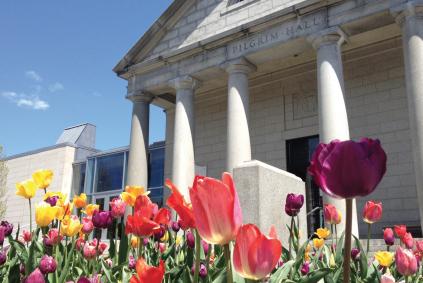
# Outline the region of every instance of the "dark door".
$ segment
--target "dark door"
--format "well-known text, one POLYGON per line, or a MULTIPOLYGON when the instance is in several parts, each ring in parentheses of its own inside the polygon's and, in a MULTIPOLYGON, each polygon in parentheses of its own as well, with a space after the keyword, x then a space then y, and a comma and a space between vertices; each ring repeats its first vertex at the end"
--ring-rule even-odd
POLYGON ((323 215, 321 209, 312 210, 323 206, 322 199, 319 188, 313 181, 311 177, 306 173, 313 153, 319 142, 318 136, 309 136, 311 137, 306 137, 288 140, 286 141, 287 161, 287 171, 294 174, 302 179, 306 184, 306 205, 307 213, 314 211, 308 215, 307 218, 308 234, 311 235, 315 230, 323 225, 323 215))

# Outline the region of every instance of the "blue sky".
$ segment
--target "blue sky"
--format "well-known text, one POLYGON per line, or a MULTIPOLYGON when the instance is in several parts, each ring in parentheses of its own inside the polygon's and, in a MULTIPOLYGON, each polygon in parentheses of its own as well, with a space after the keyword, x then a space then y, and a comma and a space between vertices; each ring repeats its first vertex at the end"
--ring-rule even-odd
MULTIPOLYGON (((146 1, 142 0, 116 0, 112 1, 96 0, 74 0, 70 1, 56 0, 30 1, 18 0, 1 0, 0 5, 0 142, 7 156, 54 144, 62 131, 66 127, 89 121, 97 126, 97 146, 100 150, 127 145, 129 141, 131 103, 124 98, 126 91, 126 82, 115 75, 111 70, 130 48, 169 5, 173 1, 169 0, 146 1)), ((150 142, 164 139, 165 117, 161 109, 152 106, 150 121, 150 142)))

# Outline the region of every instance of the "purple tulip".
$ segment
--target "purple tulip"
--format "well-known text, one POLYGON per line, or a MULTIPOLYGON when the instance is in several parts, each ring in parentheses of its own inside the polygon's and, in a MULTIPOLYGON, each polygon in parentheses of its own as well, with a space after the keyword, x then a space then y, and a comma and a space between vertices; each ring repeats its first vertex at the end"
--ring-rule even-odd
POLYGON ((2 226, 0 226, 0 246, 3 246, 5 235, 5 228, 2 226))
POLYGON ((164 225, 160 225, 160 229, 156 230, 154 233, 154 238, 157 242, 158 241, 165 235, 166 231, 166 229, 164 225))
MULTIPOLYGON (((205 278, 207 275, 207 269, 205 265, 201 261, 200 265, 199 274, 200 278, 205 278)), ((195 270, 195 265, 193 265, 191 269, 191 273, 194 274, 195 270)))
POLYGON ((57 268, 57 264, 54 258, 50 256, 46 255, 44 255, 41 259, 39 266, 40 271, 44 274, 52 273, 55 272, 56 268, 57 268))
POLYGON ((172 230, 176 233, 180 230, 180 226, 178 222, 176 221, 172 221, 172 225, 171 223, 172 230))
POLYGON ((296 216, 300 211, 304 203, 304 196, 300 194, 297 194, 289 193, 286 198, 285 209, 286 214, 293 217, 294 216, 296 216))
POLYGON ((188 231, 186 234, 186 239, 188 247, 193 249, 195 246, 195 238, 192 232, 188 231))
POLYGON ((95 210, 92 217, 92 221, 94 225, 94 227, 99 228, 105 229, 110 227, 112 225, 113 219, 112 215, 110 211, 101 211, 95 210))
POLYGON ((1 251, 0 252, 0 266, 2 266, 6 261, 7 257, 5 252, 1 251))
POLYGON ((201 240, 201 242, 203 249, 205 255, 207 255, 209 250, 209 244, 203 240, 201 240))
POLYGON ((45 283, 45 279, 43 273, 39 270, 41 269, 37 268, 28 276, 24 282, 27 283, 45 283))
POLYGON ((13 230, 13 225, 10 223, 6 221, 1 221, 0 227, 1 226, 5 228, 4 233, 5 237, 7 237, 11 235, 13 230))
POLYGON ((149 244, 149 238, 143 238, 143 245, 146 246, 149 244))
POLYGON ((360 257, 360 250, 357 248, 352 248, 351 251, 351 258, 354 260, 358 260, 360 257))
POLYGON ((128 265, 129 269, 134 270, 135 270, 136 264, 136 259, 131 255, 129 258, 128 265))
POLYGON ((48 197, 45 201, 47 203, 51 205, 49 206, 53 206, 52 207, 56 205, 57 201, 60 198, 57 196, 50 196, 52 197, 48 197))
POLYGON ((80 277, 77 282, 78 283, 91 283, 91 282, 88 278, 84 277, 80 277))
POLYGON ((309 174, 312 175, 315 182, 325 193, 332 197, 346 199, 366 196, 373 192, 385 173, 387 157, 385 152, 382 148, 379 141, 367 138, 364 138, 357 142, 349 140, 345 141, 334 140, 328 144, 321 143, 314 152, 308 170, 309 174))
POLYGON ((310 264, 308 262, 304 262, 302 266, 301 271, 302 275, 307 275, 309 273, 310 269, 310 264))

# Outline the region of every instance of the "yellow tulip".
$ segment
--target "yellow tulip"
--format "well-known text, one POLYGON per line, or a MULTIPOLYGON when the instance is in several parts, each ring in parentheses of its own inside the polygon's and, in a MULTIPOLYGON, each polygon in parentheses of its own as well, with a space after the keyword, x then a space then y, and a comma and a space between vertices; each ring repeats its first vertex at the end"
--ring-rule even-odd
POLYGON ((182 237, 181 236, 177 236, 175 242, 178 247, 180 245, 182 241, 182 237))
POLYGON ((70 215, 72 216, 67 216, 62 220, 61 225, 61 233, 65 236, 72 237, 78 234, 80 231, 83 225, 80 223, 79 218, 75 215, 70 215))
POLYGON ((324 239, 316 238, 313 239, 313 244, 316 249, 320 249, 324 244, 325 243, 324 239))
POLYGON ((77 195, 74 196, 73 200, 73 204, 74 204, 76 208, 84 208, 87 204, 87 197, 85 193, 81 193, 79 196, 77 195))
POLYGON ((53 171, 49 170, 36 170, 32 175, 32 177, 38 188, 42 189, 46 189, 50 184, 52 181, 53 175, 53 171))
POLYGON ((55 207, 53 207, 46 203, 44 203, 36 207, 35 212, 35 218, 36 222, 39 227, 47 227, 56 217, 58 208, 54 206, 55 207))
POLYGON ((73 210, 73 203, 69 202, 64 199, 59 199, 56 203, 56 207, 58 208, 57 213, 57 219, 61 220, 62 219, 63 219, 71 214, 73 210))
POLYGON ((321 239, 325 239, 329 237, 331 233, 330 232, 327 228, 320 228, 314 233, 321 239))
POLYGON ((384 267, 389 267, 393 262, 394 258, 394 254, 390 252, 386 251, 379 251, 375 253, 375 259, 380 263, 378 264, 384 267))
POLYGON ((306 261, 310 261, 310 254, 311 248, 312 248, 310 244, 308 244, 305 250, 304 259, 306 261))
POLYGON ((146 195, 150 194, 142 187, 138 186, 126 186, 125 190, 126 191, 121 193, 121 197, 124 202, 128 205, 133 207, 138 196, 142 195, 146 195))
POLYGON ((16 195, 21 196, 27 199, 30 199, 34 197, 37 189, 37 185, 35 184, 33 180, 30 179, 16 184, 16 195))
POLYGON ((137 237, 132 237, 131 240, 131 247, 135 249, 136 248, 138 247, 139 243, 139 241, 137 237))
POLYGON ((161 239, 160 237, 160 241, 163 242, 167 242, 169 239, 169 234, 167 230, 161 239))
POLYGON ((330 262, 330 267, 332 268, 336 267, 336 265, 334 255, 332 252, 330 258, 329 264, 330 262))
POLYGON ((94 212, 94 211, 99 210, 99 205, 95 204, 90 204, 85 207, 85 210, 81 211, 84 213, 88 216, 92 216, 94 212))

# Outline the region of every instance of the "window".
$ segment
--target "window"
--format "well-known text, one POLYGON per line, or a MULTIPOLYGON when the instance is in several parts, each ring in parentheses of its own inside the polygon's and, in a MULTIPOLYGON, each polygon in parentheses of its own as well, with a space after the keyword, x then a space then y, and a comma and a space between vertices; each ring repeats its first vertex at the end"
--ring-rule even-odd
POLYGON ((73 195, 76 194, 78 195, 84 192, 84 187, 86 171, 86 164, 84 161, 83 163, 75 164, 74 163, 73 168, 72 188, 73 195))
POLYGON ((149 157, 149 166, 148 175, 149 173, 148 182, 148 187, 150 191, 150 196, 151 200, 161 206, 163 205, 163 183, 165 155, 165 151, 163 146, 159 146, 161 147, 156 147, 150 148, 149 157))
POLYGON ((123 186, 123 180, 124 158, 124 153, 119 153, 100 157, 97 158, 96 170, 95 187, 95 192, 104 192, 108 191, 121 190, 123 186))

